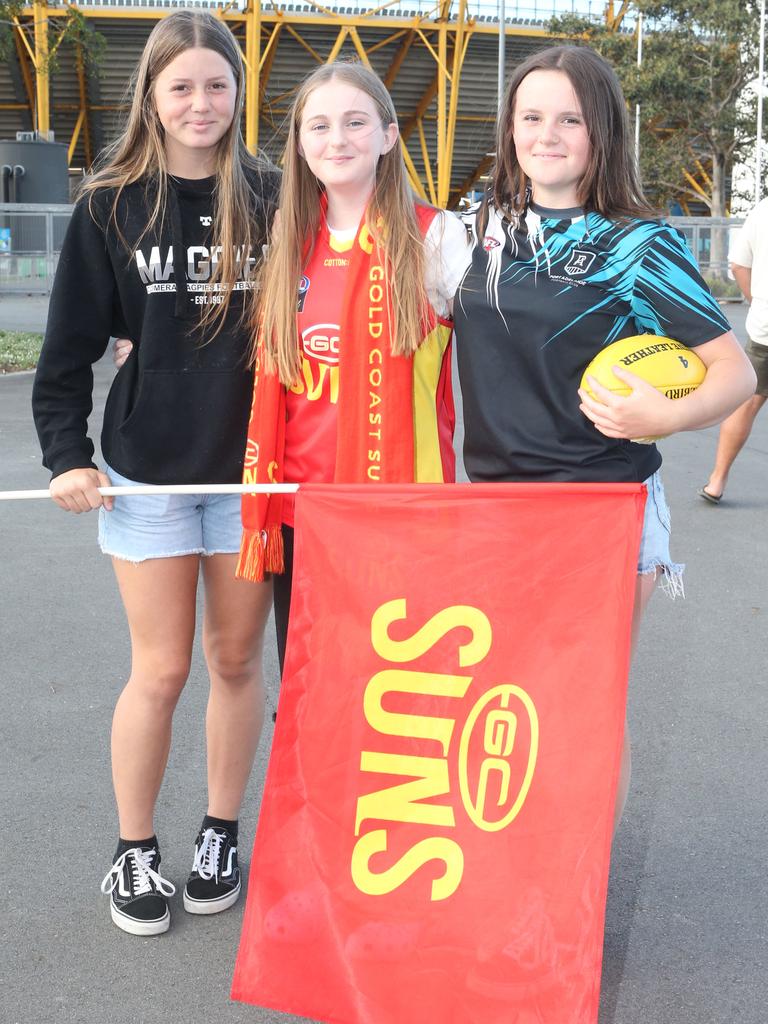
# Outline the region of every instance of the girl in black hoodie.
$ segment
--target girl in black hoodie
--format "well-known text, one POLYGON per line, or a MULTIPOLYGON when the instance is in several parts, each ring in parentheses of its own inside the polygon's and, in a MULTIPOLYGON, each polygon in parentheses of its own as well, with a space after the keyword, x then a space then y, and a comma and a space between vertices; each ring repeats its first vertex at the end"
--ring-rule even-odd
POLYGON ((195 843, 193 866, 184 890, 184 907, 191 913, 211 915, 235 903, 241 889, 236 853, 238 812, 262 725, 261 643, 270 604, 270 583, 254 585, 234 579, 240 539, 239 499, 237 495, 103 498, 97 488, 126 481, 156 484, 239 483, 252 386, 248 361, 248 301, 277 195, 277 172, 247 153, 240 132, 245 72, 239 46, 224 23, 206 12, 178 11, 154 27, 136 72, 127 127, 83 189, 65 239, 51 299, 48 326, 33 390, 34 416, 56 504, 73 513, 99 508, 101 546, 112 558, 131 633, 132 673, 116 705, 112 733, 113 777, 121 830, 117 851, 102 888, 110 894, 112 920, 125 931, 141 935, 159 934, 169 927, 168 897, 175 889, 159 872, 160 856, 152 818, 169 751, 172 715, 189 671, 195 624, 196 589, 201 569, 205 592, 203 643, 211 684, 207 716, 208 808, 195 843), (98 470, 86 424, 92 405, 93 365, 104 353, 111 336, 129 336, 135 345, 110 388, 100 443, 108 472, 98 470))

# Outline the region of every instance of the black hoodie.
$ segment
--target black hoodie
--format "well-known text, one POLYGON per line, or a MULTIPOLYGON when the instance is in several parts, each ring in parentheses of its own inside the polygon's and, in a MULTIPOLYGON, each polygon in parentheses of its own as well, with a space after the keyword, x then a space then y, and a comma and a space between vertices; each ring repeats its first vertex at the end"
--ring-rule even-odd
MULTIPOLYGON (((248 328, 238 320, 255 254, 245 263, 221 331, 211 341, 197 326, 207 303, 217 297, 207 282, 217 245, 211 234, 215 179, 187 180, 170 178, 166 215, 137 245, 153 204, 152 187, 141 181, 125 188, 118 203, 117 220, 125 242, 121 240, 110 216, 114 193, 106 189, 76 203, 62 249, 51 297, 46 333, 33 388, 33 412, 45 463, 54 477, 74 468, 93 467, 94 446, 87 435, 87 419, 92 407, 93 364, 103 356, 111 337, 124 336, 133 340, 134 350, 115 377, 107 399, 101 437, 101 449, 108 464, 127 478, 150 484, 239 482, 252 392, 252 372, 247 368, 248 328)), ((251 181, 256 202, 256 238, 260 248, 276 203, 280 177, 270 169, 251 181)))

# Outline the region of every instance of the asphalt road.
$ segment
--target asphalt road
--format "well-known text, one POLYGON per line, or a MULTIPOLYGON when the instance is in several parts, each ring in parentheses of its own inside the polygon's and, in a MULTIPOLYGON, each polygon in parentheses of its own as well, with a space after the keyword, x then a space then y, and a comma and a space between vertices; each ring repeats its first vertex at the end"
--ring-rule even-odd
MULTIPOLYGON (((659 592, 650 604, 630 686, 630 718, 634 747, 634 776, 628 808, 615 844, 608 904, 600 1024, 764 1024, 768 1018, 768 883, 766 876, 767 682, 766 657, 768 537, 768 416, 762 417, 737 464, 723 505, 711 508, 694 494, 707 475, 716 444, 716 428, 664 441, 665 483, 673 511, 674 555, 687 563, 685 600, 672 603, 659 592)), ((0 849, 0 1024, 173 1024, 200 1021, 279 1023, 297 1018, 229 1002, 229 988, 243 905, 216 918, 190 918, 176 905, 171 932, 161 938, 137 939, 115 929, 98 887, 113 851, 115 826, 107 740, 113 705, 129 669, 128 637, 109 562, 96 549, 94 516, 72 517, 43 501, 0 504, 0 655, 2 838, 0 849)), ((168 876, 183 882, 203 806, 205 676, 199 651, 177 714, 172 753, 157 812, 168 876)), ((29 411, 30 374, 0 378, 0 489, 47 487, 29 411)), ((245 850, 251 845, 271 732, 266 729, 241 820, 245 850)), ((0 327, 41 328, 43 299, 0 300, 0 327)), ((272 704, 277 682, 276 655, 270 643, 265 666, 272 704)), ((111 371, 107 363, 97 368, 97 417, 111 371)), ((743 337, 744 307, 728 307, 738 333, 743 337)))

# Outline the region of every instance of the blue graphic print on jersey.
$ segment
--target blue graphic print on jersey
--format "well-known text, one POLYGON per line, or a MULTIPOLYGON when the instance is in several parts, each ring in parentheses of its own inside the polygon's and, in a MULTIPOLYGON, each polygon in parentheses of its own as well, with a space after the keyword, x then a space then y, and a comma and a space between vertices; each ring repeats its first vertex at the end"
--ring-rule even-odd
MULTIPOLYGON (((639 332, 670 336, 670 326, 687 315, 708 321, 721 334, 729 328, 708 290, 700 285, 697 265, 680 235, 670 227, 654 221, 631 219, 619 224, 594 213, 565 220, 542 216, 533 209, 527 210, 524 224, 527 244, 520 244, 521 228, 512 232, 510 225, 491 219, 483 241, 496 237, 500 229, 506 236, 499 247, 485 247, 489 263, 488 283, 492 292, 510 285, 536 286, 541 273, 565 286, 550 297, 561 300, 572 288, 590 286, 595 290, 579 312, 543 341, 545 345, 570 332, 576 323, 599 312, 612 312, 615 321, 602 340, 602 345, 639 332), (505 241, 510 262, 502 272, 500 265, 505 241)), ((677 339, 691 344, 700 339, 677 339)))

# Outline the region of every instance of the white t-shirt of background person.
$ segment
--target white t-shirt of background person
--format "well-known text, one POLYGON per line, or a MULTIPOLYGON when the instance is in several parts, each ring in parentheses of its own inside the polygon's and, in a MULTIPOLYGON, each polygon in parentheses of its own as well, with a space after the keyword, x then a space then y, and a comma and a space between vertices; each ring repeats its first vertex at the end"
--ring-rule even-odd
POLYGON ((762 200, 748 215, 744 224, 734 238, 729 249, 729 261, 743 267, 751 268, 751 288, 752 300, 746 321, 747 335, 757 344, 768 345, 768 198, 762 200))

